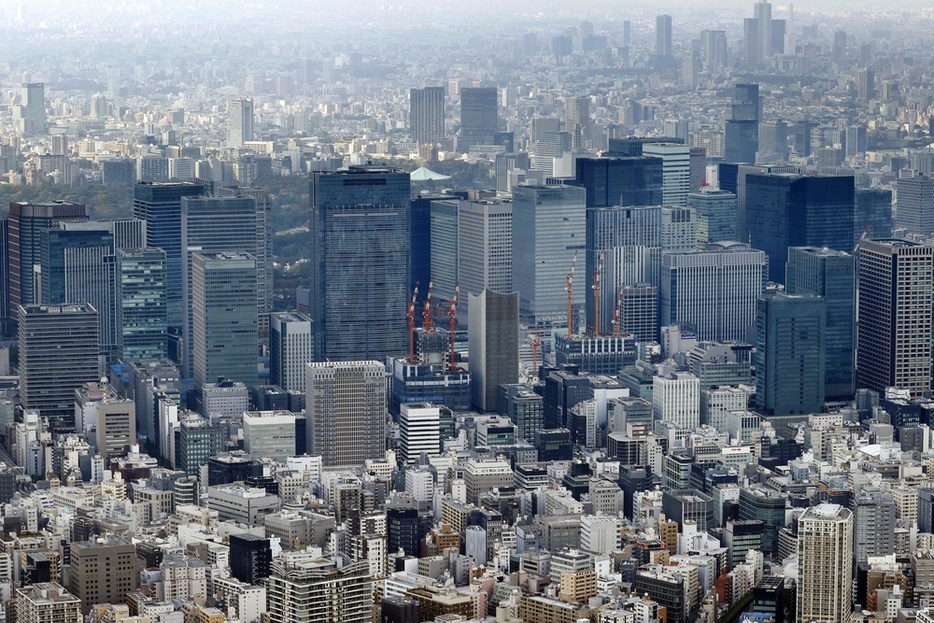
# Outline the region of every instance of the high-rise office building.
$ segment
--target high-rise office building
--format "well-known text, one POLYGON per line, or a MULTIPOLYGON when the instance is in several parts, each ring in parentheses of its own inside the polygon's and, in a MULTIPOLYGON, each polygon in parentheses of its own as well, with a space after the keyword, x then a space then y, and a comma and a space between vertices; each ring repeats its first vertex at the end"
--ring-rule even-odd
POLYGON ((669 15, 657 15, 656 19, 655 36, 656 34, 655 54, 661 56, 672 56, 672 17, 669 15))
POLYGON ((769 293, 758 300, 756 324, 756 403, 761 412, 769 416, 816 413, 821 411, 824 401, 826 307, 824 298, 810 294, 769 293))
MULTIPOLYGON (((567 310, 566 280, 576 251, 585 249, 586 194, 585 189, 571 186, 523 186, 515 189, 513 200, 513 246, 514 284, 519 293, 521 320, 527 324, 550 324, 556 326, 566 326, 567 310)), ((585 287, 575 287, 573 291, 573 306, 578 314, 583 304, 585 287)))
POLYGON ((785 163, 788 159, 788 126, 783 120, 779 120, 760 123, 759 128, 758 140, 759 144, 758 155, 758 161, 765 163, 785 163))
POLYGON ((501 293, 513 292, 513 216, 512 203, 487 201, 460 201, 458 206, 457 245, 457 268, 464 311, 469 316, 469 294, 478 294, 486 289, 501 293))
POLYGON ((746 341, 755 324, 756 302, 763 292, 766 284, 769 261, 763 252, 738 242, 710 243, 705 250, 681 253, 665 253, 662 258, 660 300, 660 326, 676 325, 693 327, 699 341, 746 341))
POLYGON ((40 582, 15 590, 15 609, 17 621, 24 623, 80 623, 84 620, 81 611, 81 600, 67 591, 62 585, 51 582, 40 582))
POLYGON ((798 579, 801 590, 797 590, 797 623, 816 621, 828 623, 843 623, 849 620, 852 608, 853 530, 853 516, 851 510, 836 504, 821 503, 806 510, 798 520, 798 579))
POLYGON ((306 375, 305 364, 313 360, 312 333, 312 323, 310 318, 298 312, 278 312, 270 315, 269 349, 270 353, 270 384, 277 385, 287 391, 292 390, 304 392, 306 375))
POLYGON ((823 247, 789 247, 786 267, 785 290, 788 294, 811 294, 823 297, 826 308, 824 396, 826 400, 850 400, 855 393, 855 370, 854 366, 855 338, 855 259, 853 255, 823 247))
POLYGON ((228 111, 227 146, 235 148, 243 147, 245 142, 252 141, 254 137, 254 107, 252 99, 241 98, 243 99, 235 99, 230 102, 228 111))
POLYGON ((164 361, 168 356, 166 270, 166 253, 160 248, 147 248, 143 249, 116 250, 115 303, 116 355, 126 362, 164 361))
POLYGON ((858 387, 871 389, 880 393, 892 386, 908 390, 912 397, 921 397, 931 386, 931 349, 932 329, 930 296, 934 283, 934 248, 898 239, 868 240, 859 240, 857 248, 857 341, 856 346, 858 387))
POLYGON ((852 249, 852 229, 855 206, 855 185, 853 176, 816 176, 793 174, 748 174, 745 179, 745 203, 743 209, 752 247, 766 251, 770 261, 769 280, 784 283, 787 253, 790 246, 817 246, 846 251, 852 249))
POLYGON ((445 96, 444 87, 427 87, 420 89, 410 89, 409 129, 413 140, 419 144, 436 144, 444 135, 444 102, 445 96))
POLYGON ((662 205, 663 201, 663 162, 660 158, 646 157, 616 157, 588 158, 575 159, 575 185, 583 187, 586 192, 586 207, 595 207, 662 205))
POLYGON ((277 558, 271 565, 271 574, 266 583, 268 616, 270 623, 298 623, 302 621, 329 621, 335 623, 370 623, 372 619, 373 599, 372 579, 368 560, 339 564, 337 560, 298 558, 289 561, 287 554, 284 559, 277 558))
POLYGON ((86 616, 95 604, 110 603, 125 603, 128 594, 139 588, 139 564, 133 544, 116 535, 111 535, 88 541, 71 543, 71 558, 68 588, 70 592, 81 600, 81 611, 86 616))
POLYGON ((854 502, 854 554, 857 565, 867 563, 868 557, 887 556, 895 553, 895 544, 896 505, 892 493, 875 487, 865 487, 858 489, 854 502))
POLYGON ((892 236, 893 222, 893 210, 892 191, 887 189, 873 188, 869 189, 857 189, 855 194, 854 235, 854 247, 859 238, 865 237, 872 239, 888 238, 892 236))
POLYGON ((251 411, 243 414, 244 443, 244 450, 253 457, 258 459, 267 458, 284 462, 289 457, 295 455, 296 426, 296 417, 294 413, 284 410, 278 411, 251 411))
POLYGON ((934 178, 920 173, 901 177, 896 182, 896 189, 897 203, 895 212, 897 216, 896 227, 905 229, 911 233, 929 236, 934 235, 934 178))
POLYGON ((24 408, 37 409, 46 417, 70 417, 74 415, 74 392, 86 383, 97 382, 100 378, 98 321, 97 312, 89 303, 66 305, 20 306, 18 310, 19 376, 20 399, 24 408))
POLYGON ((752 164, 756 163, 756 154, 758 150, 758 126, 762 111, 757 84, 736 84, 731 109, 731 118, 726 122, 725 131, 725 152, 724 157, 727 162, 752 164))
MULTIPOLYGON (((438 297, 441 308, 452 300, 459 279, 458 254, 459 245, 458 234, 460 200, 455 198, 432 201, 430 213, 430 241, 429 281, 433 286, 433 297, 438 297)), ((420 282, 420 288, 427 288, 427 282, 420 282)))
POLYGON ((114 237, 103 223, 83 222, 71 224, 81 226, 65 230, 64 223, 58 223, 40 233, 40 269, 35 280, 39 285, 37 294, 42 304, 58 304, 89 303, 97 310, 100 326, 99 332, 102 354, 109 359, 116 347, 114 315, 114 237))
POLYGON ((314 323, 315 361, 340 360, 383 359, 387 356, 400 356, 408 349, 404 307, 411 294, 408 290, 409 272, 409 175, 399 170, 383 167, 351 167, 346 170, 313 174, 310 191, 313 223, 312 319, 314 323))
POLYGON ((383 364, 375 361, 347 361, 349 362, 306 363, 307 450, 309 454, 321 454, 324 466, 354 467, 363 465, 367 459, 380 459, 384 457, 386 445, 387 410, 386 395, 386 371, 383 364))
POLYGON ((566 130, 570 135, 572 139, 572 149, 579 149, 583 147, 582 143, 588 139, 591 125, 590 100, 588 96, 569 97, 566 102, 566 130))
MULTIPOLYGON (((201 197, 181 197, 182 288, 187 302, 187 318, 183 326, 184 348, 183 365, 188 375, 193 375, 193 339, 193 254, 198 253, 205 255, 224 252, 241 252, 249 254, 255 263, 254 269, 256 276, 263 272, 258 258, 266 256, 264 233, 258 232, 257 223, 258 208, 255 198, 248 196, 199 196, 201 197)), ((252 290, 255 301, 254 308, 259 310, 262 300, 265 305, 265 293, 260 286, 260 280, 257 276, 252 290)), ((257 320, 252 324, 258 328, 258 310, 257 320)), ((209 382, 216 380, 209 378, 209 382)))
POLYGON ((736 194, 723 190, 703 186, 700 190, 687 194, 687 206, 695 209, 697 221, 697 244, 733 240, 737 240, 737 229, 738 211, 736 194))
POLYGON ((691 189, 690 147, 682 144, 668 143, 651 143, 643 146, 643 155, 647 157, 654 157, 662 160, 662 204, 675 206, 687 206, 687 196, 691 189))
POLYGON ((401 405, 399 418, 400 428, 400 439, 401 461, 408 463, 415 463, 423 452, 429 455, 438 455, 441 451, 441 441, 440 426, 441 410, 438 406, 427 403, 409 403, 401 405))
POLYGON ((586 246, 584 291, 588 293, 585 299, 587 326, 593 326, 596 301, 588 289, 592 282, 602 254, 604 262, 600 303, 600 332, 611 332, 614 311, 619 301, 620 288, 637 283, 647 283, 659 288, 662 253, 690 251, 696 249, 696 215, 693 209, 662 206, 588 208, 586 216, 586 246))
POLYGON ((272 201, 264 188, 252 186, 222 186, 215 191, 220 197, 244 199, 251 198, 256 202, 256 252, 247 250, 255 255, 257 262, 257 299, 259 319, 258 325, 261 332, 269 331, 269 320, 268 315, 273 309, 272 228, 270 219, 272 201))
POLYGON ((41 233, 57 223, 68 221, 88 221, 88 214, 86 206, 68 201, 57 201, 46 203, 12 202, 9 207, 8 230, 9 299, 11 316, 16 318, 18 305, 30 305, 40 302, 41 288, 37 291, 34 286, 36 269, 41 263, 41 233))
POLYGON ((242 252, 225 252, 212 254, 195 253, 192 257, 192 376, 198 386, 216 382, 220 379, 238 381, 248 385, 256 384, 257 371, 256 261, 252 255, 242 252))
POLYGON ((868 102, 875 94, 874 70, 865 67, 860 69, 857 75, 857 95, 858 99, 864 102, 868 102))
POLYGON ((186 318, 187 303, 182 286, 183 263, 182 236, 181 198, 200 196, 207 192, 207 187, 200 183, 186 182, 140 183, 134 186, 134 217, 146 221, 146 247, 157 247, 165 250, 166 260, 166 298, 168 326, 180 332, 186 318))
POLYGON ((518 382, 519 293, 501 293, 485 290, 479 294, 470 296, 468 327, 468 346, 471 364, 471 393, 474 406, 483 411, 495 411, 498 406, 499 385, 518 382))
POLYGON ((31 82, 29 74, 24 74, 21 89, 20 102, 13 106, 13 120, 19 132, 25 135, 45 133, 47 120, 44 93, 44 83, 31 82))
POLYGON ((230 572, 234 578, 251 585, 257 585, 270 576, 270 568, 272 560, 272 551, 269 539, 245 531, 245 533, 233 534, 229 536, 230 558, 230 572))
POLYGON ((498 90, 492 86, 481 88, 467 88, 461 89, 461 109, 460 113, 461 129, 457 144, 458 151, 467 152, 474 145, 486 145, 493 144, 498 127, 498 90))
POLYGON ((701 33, 701 52, 704 70, 708 72, 714 72, 719 70, 726 66, 727 62, 727 52, 728 48, 726 34, 725 30, 703 30, 701 33))

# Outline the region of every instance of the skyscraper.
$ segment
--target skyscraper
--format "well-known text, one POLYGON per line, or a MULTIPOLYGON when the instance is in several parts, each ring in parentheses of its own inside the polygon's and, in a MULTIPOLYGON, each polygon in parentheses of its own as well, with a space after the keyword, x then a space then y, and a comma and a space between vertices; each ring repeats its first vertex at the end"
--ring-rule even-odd
POLYGON ((458 206, 457 247, 457 269, 464 306, 469 309, 469 294, 478 294, 486 288, 500 293, 513 293, 513 216, 512 203, 487 201, 460 201, 458 206))
POLYGON ((853 515, 849 509, 836 504, 821 503, 806 510, 798 520, 798 579, 801 590, 797 590, 797 623, 816 621, 828 623, 843 623, 849 620, 852 608, 853 515))
POLYGON ((435 144, 444 136, 444 87, 426 87, 421 89, 410 89, 410 96, 409 129, 413 140, 419 144, 435 144))
POLYGON ((857 248, 857 371, 858 385, 882 393, 886 387, 893 386, 909 390, 912 397, 921 397, 931 386, 931 292, 934 287, 934 248, 899 239, 867 240, 859 240, 857 248))
POLYGON ((39 409, 44 417, 72 417, 74 413, 74 392, 84 384, 96 382, 100 379, 98 321, 97 311, 88 303, 66 305, 18 306, 19 379, 20 398, 24 408, 39 409))
POLYGON ((271 314, 269 339, 270 357, 270 384, 277 385, 285 390, 305 391, 306 374, 305 364, 313 360, 312 322, 310 318, 298 312, 279 312, 271 314))
POLYGON ((386 445, 387 410, 386 395, 386 371, 383 364, 375 361, 345 361, 347 362, 306 363, 306 378, 307 448, 309 454, 321 454, 324 466, 347 467, 362 466, 367 459, 380 459, 384 457, 386 445))
POLYGON ((244 252, 224 252, 213 254, 194 253, 192 257, 192 376, 199 387, 222 379, 236 381, 249 385, 255 384, 257 376, 256 266, 254 256, 244 252))
POLYGON ((824 402, 826 304, 823 298, 809 294, 796 295, 780 293, 769 293, 757 301, 756 336, 756 404, 762 412, 770 416, 813 413, 820 412, 824 402))
POLYGON ((655 35, 656 33, 655 54, 661 56, 672 56, 672 17, 669 15, 657 15, 656 20, 655 35))
POLYGON ((40 272, 37 280, 40 284, 39 301, 44 304, 89 303, 97 310, 100 327, 99 332, 102 354, 109 359, 116 346, 114 315, 114 237, 102 223, 78 223, 82 227, 65 230, 62 223, 40 232, 40 272))
POLYGON ((738 240, 737 234, 738 208, 736 195, 724 190, 703 187, 698 191, 687 194, 687 205, 695 210, 697 221, 697 243, 702 244, 721 241, 738 240))
POLYGON ((237 148, 243 147, 244 143, 253 140, 254 108, 252 99, 244 99, 233 99, 229 105, 228 122, 227 146, 237 148))
MULTIPOLYGON (((521 320, 527 324, 547 323, 557 326, 566 326, 567 309, 566 280, 576 251, 585 249, 586 194, 585 189, 571 186, 520 186, 515 189, 513 197, 513 258, 514 283, 519 293, 521 320)), ((579 314, 584 298, 584 287, 575 287, 573 293, 573 305, 579 314)))
POLYGON ((50 228, 56 223, 66 221, 88 221, 88 214, 86 206, 68 201, 56 201, 47 203, 14 202, 9 205, 8 228, 9 296, 11 316, 16 318, 18 305, 31 305, 39 302, 41 291, 34 291, 34 280, 35 267, 41 263, 41 232, 50 228))
POLYGON ((766 252, 770 262, 769 279, 783 283, 785 279, 785 261, 789 246, 825 246, 831 249, 849 251, 852 247, 852 226, 855 207, 855 185, 853 176, 816 176, 793 174, 748 174, 745 179, 745 204, 741 209, 744 213, 752 246, 766 252))
POLYGON ((166 253, 160 248, 116 250, 115 302, 116 348, 118 357, 127 362, 164 361, 168 356, 167 331, 166 253))
MULTIPOLYGON (((265 256, 266 233, 257 230, 257 201, 251 196, 199 196, 201 197, 181 197, 182 288, 187 302, 188 316, 183 326, 184 346, 183 366, 188 376, 193 374, 193 287, 193 255, 197 252, 205 255, 223 252, 247 252, 256 263, 254 270, 257 276, 262 270, 257 260, 260 255, 265 256)), ((253 287, 254 309, 260 309, 261 301, 265 304, 265 292, 260 290, 260 279, 256 277, 253 287)), ((258 311, 257 318, 251 325, 258 327, 258 311)), ((207 382, 213 382, 217 379, 208 377, 207 382)))
POLYGON ((905 229, 911 233, 929 236, 934 235, 934 178, 920 173, 900 177, 896 182, 897 206, 896 212, 897 218, 896 227, 905 229))
POLYGON ((663 203, 663 162, 660 158, 644 157, 616 157, 584 158, 575 159, 575 185, 583 187, 586 192, 586 207, 596 207, 659 205, 663 203))
POLYGON ((877 188, 869 189, 857 189, 855 197, 856 202, 854 228, 854 245, 865 234, 866 238, 875 239, 891 237, 893 226, 893 213, 892 190, 877 188))
POLYGON ((183 268, 181 203, 181 197, 199 196, 208 192, 205 185, 192 182, 140 183, 134 187, 134 217, 146 221, 146 246, 164 249, 166 256, 166 282, 168 326, 180 332, 185 321, 186 297, 183 290, 182 276, 183 268))
POLYGON ((686 206, 687 196, 691 189, 690 152, 690 147, 685 145, 672 143, 651 143, 643 146, 643 156, 654 157, 662 159, 662 193, 663 197, 662 201, 665 205, 680 206, 686 206))
POLYGON ((477 295, 470 295, 468 330, 468 346, 470 355, 472 380, 471 385, 472 401, 475 407, 483 411, 495 411, 498 406, 499 385, 518 382, 519 293, 499 293, 489 290, 485 290, 477 295))
POLYGON ((44 83, 31 82, 29 74, 24 74, 21 89, 20 103, 13 106, 13 120, 21 134, 28 135, 45 133, 47 120, 44 95, 44 83))
POLYGON ((857 564, 866 563, 869 556, 887 556, 895 553, 895 540, 896 506, 892 493, 873 487, 862 487, 856 493, 854 513, 854 555, 857 564))
POLYGON ((682 253, 664 253, 662 260, 660 298, 660 326, 677 325, 694 327, 698 341, 744 341, 755 324, 756 302, 765 290, 769 261, 763 252, 738 242, 709 243, 705 250, 682 253))
POLYGON ((461 90, 461 110, 460 114, 461 126, 460 136, 457 142, 457 151, 466 152, 474 145, 493 144, 495 135, 498 129, 498 93, 496 88, 492 87, 482 88, 465 88, 461 90))
POLYGON ((405 302, 412 296, 408 290, 409 270, 409 175, 399 170, 383 167, 354 167, 344 171, 313 173, 310 192, 313 224, 312 319, 314 323, 315 361, 338 360, 382 359, 388 356, 400 356, 407 351, 407 335, 404 312, 405 302))
POLYGON ((582 148, 582 143, 588 141, 591 122, 590 105, 590 98, 586 96, 569 97, 566 102, 566 131, 572 136, 572 148, 577 149, 582 148))
POLYGON ((761 107, 758 89, 758 84, 737 84, 735 88, 731 110, 731 118, 726 122, 725 131, 725 158, 726 162, 752 164, 756 163, 756 154, 758 150, 758 126, 761 115, 761 107))
POLYGON ((788 294, 811 294, 823 297, 826 307, 824 394, 826 400, 851 400, 855 391, 855 372, 854 363, 855 341, 855 257, 845 252, 833 250, 825 247, 789 247, 786 267, 785 290, 788 294))

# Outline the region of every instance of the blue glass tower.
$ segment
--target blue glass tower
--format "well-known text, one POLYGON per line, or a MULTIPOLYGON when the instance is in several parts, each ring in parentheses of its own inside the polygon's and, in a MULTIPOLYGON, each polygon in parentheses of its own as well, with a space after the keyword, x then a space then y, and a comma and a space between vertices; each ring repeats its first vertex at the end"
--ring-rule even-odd
POLYGON ((790 247, 788 251, 785 280, 786 292, 790 294, 810 294, 824 297, 826 306, 825 357, 825 396, 827 400, 851 400, 855 390, 854 352, 855 348, 855 258, 848 253, 821 247, 790 247))
POLYGON ((406 302, 409 298, 409 263, 410 180, 407 173, 391 167, 354 166, 346 170, 314 173, 310 185, 313 232, 312 317, 314 324, 315 357, 316 361, 383 360, 388 356, 401 356, 407 351, 406 302))

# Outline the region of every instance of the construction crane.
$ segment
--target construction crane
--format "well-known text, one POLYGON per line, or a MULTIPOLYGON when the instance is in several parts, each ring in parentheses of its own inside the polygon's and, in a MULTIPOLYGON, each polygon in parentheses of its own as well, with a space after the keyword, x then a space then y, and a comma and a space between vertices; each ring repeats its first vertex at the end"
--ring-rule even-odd
POLYGON ((621 311, 625 294, 625 283, 621 283, 620 286, 618 300, 614 312, 613 327, 614 325, 614 335, 620 335, 621 331, 621 311))
POLYGON ((409 327, 409 364, 414 364, 414 346, 415 324, 415 310, 419 287, 419 283, 416 282, 411 301, 408 306, 407 315, 409 327))
POLYGON ((450 305, 448 314, 450 323, 449 328, 450 333, 449 334, 449 371, 453 372, 456 370, 455 361, 455 340, 456 318, 456 308, 459 292, 459 282, 457 282, 450 305))
POLYGON ((536 377, 538 376, 538 355, 541 344, 541 333, 531 333, 527 327, 523 326, 523 329, 532 346, 532 375, 536 377))
POLYGON ((854 256, 858 250, 858 244, 859 240, 866 239, 868 235, 872 228, 872 224, 867 224, 862 233, 857 241, 856 245, 854 247, 853 252, 854 256))
POLYGON ((573 300, 572 296, 573 292, 573 277, 577 263, 578 251, 575 250, 571 266, 571 269, 566 279, 566 286, 565 290, 567 294, 567 337, 570 338, 573 336, 573 300))
POLYGON ((593 335, 600 336, 600 315, 601 293, 601 282, 602 272, 604 268, 604 252, 601 251, 597 268, 594 275, 592 288, 594 292, 594 316, 593 335))
POLYGON ((433 279, 430 278, 427 294, 427 297, 425 301, 422 315, 423 317, 423 329, 426 333, 430 331, 432 326, 431 313, 431 302, 433 287, 433 279))

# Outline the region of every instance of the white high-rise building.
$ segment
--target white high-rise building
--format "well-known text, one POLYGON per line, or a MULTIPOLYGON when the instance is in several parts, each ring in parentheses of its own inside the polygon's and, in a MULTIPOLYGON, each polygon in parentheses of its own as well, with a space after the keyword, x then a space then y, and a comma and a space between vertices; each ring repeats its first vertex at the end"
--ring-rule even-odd
POLYGON ((460 201, 458 208, 457 244, 458 250, 457 266, 461 292, 461 303, 469 303, 467 293, 477 295, 486 288, 500 293, 514 292, 512 263, 513 211, 511 203, 488 201, 460 201))
POLYGON ((798 520, 798 570, 797 623, 842 623, 849 620, 852 608, 853 523, 853 516, 851 510, 836 504, 823 503, 808 509, 798 520))
POLYGON ((663 162, 662 166, 663 170, 662 190, 664 205, 687 206, 687 195, 691 192, 690 167, 690 149, 688 145, 672 143, 646 143, 643 147, 643 156, 660 158, 663 162))
POLYGON ((653 377, 653 414, 656 421, 671 421, 681 430, 692 430, 700 426, 700 381, 698 377, 686 372, 675 372, 665 375, 660 375, 653 377))
POLYGON ((318 362, 306 364, 307 449, 309 454, 322 455, 324 467, 353 467, 364 465, 366 459, 380 459, 384 457, 386 448, 387 413, 386 372, 384 365, 376 361, 347 361, 343 362, 318 362))
POLYGON ((440 430, 440 407, 427 403, 410 403, 401 405, 400 415, 401 453, 401 459, 407 463, 414 463, 422 452, 432 455, 438 455, 441 449, 440 430))
POLYGON ((660 296, 660 326, 676 325, 693 327, 698 341, 748 341, 755 326, 757 300, 763 294, 768 272, 768 260, 764 252, 738 242, 709 243, 705 250, 686 253, 665 253, 662 260, 660 296))
POLYGON ((228 127, 228 135, 227 146, 237 148, 243 147, 245 142, 253 140, 254 107, 252 99, 236 99, 231 101, 229 106, 228 127))
POLYGON ((292 390, 304 392, 306 377, 305 364, 313 360, 312 323, 310 318, 298 312, 279 312, 270 315, 270 383, 278 386, 287 391, 292 390))

